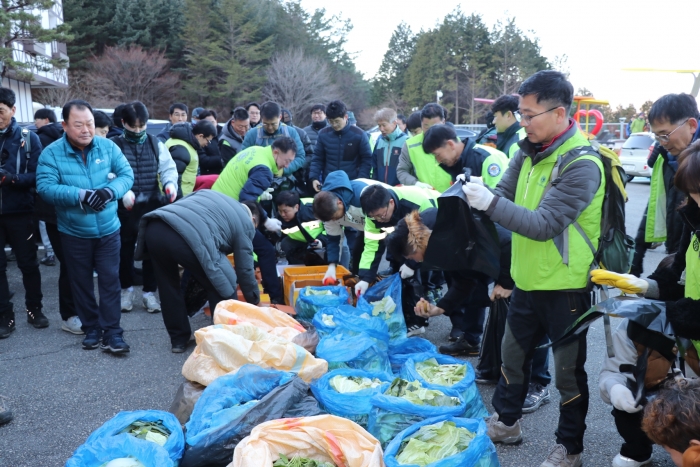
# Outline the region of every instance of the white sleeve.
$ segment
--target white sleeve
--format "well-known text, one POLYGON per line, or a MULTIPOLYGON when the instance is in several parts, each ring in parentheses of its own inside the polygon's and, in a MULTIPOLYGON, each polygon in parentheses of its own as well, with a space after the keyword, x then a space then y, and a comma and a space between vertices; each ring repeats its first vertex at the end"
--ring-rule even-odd
POLYGON ((176 165, 170 153, 165 144, 159 141, 158 146, 159 153, 158 158, 158 172, 162 186, 165 187, 168 183, 172 183, 177 187, 178 179, 178 174, 176 165))

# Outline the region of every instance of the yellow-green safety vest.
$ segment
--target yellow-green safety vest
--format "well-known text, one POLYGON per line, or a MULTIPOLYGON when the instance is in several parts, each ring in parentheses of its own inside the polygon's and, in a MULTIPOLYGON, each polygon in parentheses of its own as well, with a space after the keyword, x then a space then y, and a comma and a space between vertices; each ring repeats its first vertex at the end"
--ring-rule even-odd
MULTIPOLYGON (((517 142, 512 144, 511 145, 508 149, 508 159, 512 159, 520 148, 517 142)), ((521 127, 515 134, 519 135, 519 140, 523 139, 527 136, 525 128, 521 127)))
POLYGON ((261 166, 265 166, 274 174, 278 172, 271 146, 264 147, 258 146, 252 146, 237 154, 232 160, 228 163, 212 187, 212 189, 238 200, 242 189, 248 180, 248 174, 253 167, 261 166))
MULTIPOLYGON (((700 240, 698 239, 696 234, 693 234, 690 240, 689 246, 686 252, 686 263, 685 276, 684 297, 696 300, 700 300, 700 240)), ((700 341, 693 340, 691 341, 700 356, 700 341)))
MULTIPOLYGON (((315 239, 324 232, 322 221, 315 220, 301 223, 302 228, 304 228, 311 238, 315 239)), ((286 229, 282 229, 281 232, 287 235, 290 239, 302 242, 306 242, 307 240, 297 225, 286 229)), ((313 198, 302 198, 299 203, 306 205, 313 203, 313 198)))
POLYGON ((442 169, 432 154, 426 154, 423 150, 422 146, 424 135, 422 133, 408 139, 406 143, 408 150, 409 157, 414 168, 416 177, 419 181, 428 184, 441 193, 447 190, 452 184, 452 176, 443 169, 442 169))
MULTIPOLYGON (((512 255, 511 274, 518 288, 525 291, 550 290, 584 289, 587 284, 589 269, 593 259, 593 252, 575 226, 571 225, 564 230, 564 252, 560 253, 553 240, 539 241, 528 238, 514 232, 512 236, 512 255)), ((577 147, 590 146, 589 141, 578 131, 549 156, 533 166, 531 157, 525 157, 519 174, 514 203, 531 210, 537 209, 543 197, 558 157, 577 147)), ((578 217, 577 223, 596 248, 599 240, 603 198, 605 193, 605 180, 602 162, 597 157, 590 155, 583 155, 568 163, 566 167, 560 167, 560 175, 568 166, 581 160, 591 160, 597 165, 601 173, 601 183, 591 202, 578 217)))
POLYGON ((667 195, 664 181, 663 170, 664 158, 659 156, 654 165, 651 179, 649 200, 645 231, 645 242, 649 243, 662 242, 666 241, 667 237, 667 226, 666 222, 667 214, 667 195))
POLYGON ((186 148, 190 156, 190 161, 181 176, 181 189, 183 196, 190 194, 194 190, 198 169, 198 153, 191 144, 183 140, 170 138, 165 143, 166 147, 169 149, 174 146, 179 145, 186 148))

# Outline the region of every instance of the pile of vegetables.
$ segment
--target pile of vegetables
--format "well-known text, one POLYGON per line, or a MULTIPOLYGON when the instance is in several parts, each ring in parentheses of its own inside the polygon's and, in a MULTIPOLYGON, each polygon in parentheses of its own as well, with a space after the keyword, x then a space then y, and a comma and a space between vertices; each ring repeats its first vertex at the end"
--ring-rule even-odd
POLYGON ((333 315, 323 314, 322 315, 322 321, 326 326, 331 327, 335 327, 337 326, 335 322, 334 323, 333 315))
POLYGON ((280 452, 280 459, 279 459, 273 463, 273 467, 336 467, 334 464, 326 462, 317 461, 313 459, 299 457, 295 456, 290 459, 286 456, 280 452))
POLYGON ((447 421, 421 427, 418 431, 405 440, 397 457, 397 461, 402 465, 411 464, 423 467, 459 453, 467 449, 476 434, 464 428, 457 427, 454 422, 447 421))
POLYGON ((372 315, 376 317, 383 313, 384 313, 383 319, 387 320, 390 316, 396 309, 396 304, 391 297, 387 295, 383 299, 373 302, 369 302, 373 307, 372 311, 372 315))
POLYGON ((317 290, 310 286, 306 287, 305 288, 305 293, 306 295, 319 296, 330 296, 334 295, 331 290, 317 290))
POLYGON ((409 382, 400 378, 396 378, 392 382, 385 394, 391 396, 402 398, 416 405, 443 406, 458 406, 460 403, 459 398, 447 396, 442 392, 438 390, 423 388, 419 381, 409 382))
POLYGON ((450 387, 464 379, 467 373, 467 368, 466 364, 439 364, 435 358, 432 358, 415 364, 415 368, 422 378, 429 383, 444 386, 450 387))
POLYGON ((153 442, 161 446, 164 446, 168 439, 171 433, 163 424, 161 419, 155 422, 145 421, 136 421, 132 423, 119 433, 127 433, 137 438, 153 442))
POLYGON ((378 378, 371 379, 366 377, 352 376, 345 376, 339 375, 330 379, 329 383, 332 388, 339 393, 354 393, 366 389, 379 387, 382 383, 378 378))

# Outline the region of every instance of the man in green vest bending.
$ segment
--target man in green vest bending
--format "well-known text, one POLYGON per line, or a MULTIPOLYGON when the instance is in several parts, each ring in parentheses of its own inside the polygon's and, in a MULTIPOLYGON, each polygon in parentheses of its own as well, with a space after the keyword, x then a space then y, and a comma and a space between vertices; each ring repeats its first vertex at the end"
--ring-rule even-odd
MULTIPOLYGON (((252 146, 244 150, 228 163, 211 189, 225 194, 241 202, 246 201, 272 200, 271 187, 274 175, 286 168, 294 161, 296 150, 296 142, 291 138, 283 136, 273 141, 271 146, 264 147, 258 146, 252 146)), ((263 284, 273 303, 283 303, 283 295, 276 271, 276 255, 274 247, 257 228, 253 241, 253 250, 257 255, 262 277, 263 284)), ((279 220, 267 217, 262 208, 260 221, 268 231, 277 232, 281 231, 281 224, 279 220)))
MULTIPOLYGON (((564 75, 551 69, 535 73, 521 85, 519 111, 527 135, 494 193, 474 179, 463 187, 472 208, 486 212, 491 219, 512 232, 512 276, 516 286, 512 294, 503 343, 502 375, 493 398, 495 413, 488 421, 488 435, 495 442, 513 444, 522 441, 520 422, 523 402, 527 394, 531 360, 536 347, 546 334, 555 342, 568 326, 591 307, 591 297, 586 290, 589 270, 594 257, 588 242, 597 249, 600 235, 601 213, 605 189, 602 163, 599 156, 588 153, 579 156, 577 148, 590 145, 569 115, 574 89, 564 75), (551 180, 556 161, 560 161, 556 178, 551 180)), ((561 395, 559 423, 556 433, 557 444, 540 467, 579 467, 582 463, 583 439, 589 396, 586 370, 586 332, 575 339, 553 347, 556 385, 561 395)))

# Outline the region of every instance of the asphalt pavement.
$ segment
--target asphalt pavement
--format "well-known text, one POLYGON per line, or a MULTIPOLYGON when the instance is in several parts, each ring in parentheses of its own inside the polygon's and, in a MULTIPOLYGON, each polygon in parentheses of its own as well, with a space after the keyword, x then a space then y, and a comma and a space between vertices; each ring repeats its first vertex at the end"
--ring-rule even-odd
MULTIPOLYGON (((184 354, 172 354, 160 314, 148 314, 140 304, 140 290, 136 295, 138 303, 132 312, 123 314, 124 337, 131 347, 131 354, 117 357, 98 350, 86 351, 80 345, 82 338, 60 330, 57 290, 58 267, 41 266, 44 310, 51 323, 49 328, 36 330, 27 323, 23 305, 24 289, 16 263, 9 263, 8 274, 10 288, 16 292, 14 300, 18 329, 8 338, 0 341, 0 397, 16 416, 12 422, 0 428, 0 467, 62 466, 78 446, 97 428, 121 410, 168 409, 183 378, 180 370, 191 350, 184 354)), ((611 407, 604 404, 599 396, 598 377, 605 351, 602 323, 595 323, 589 331, 587 368, 591 395, 585 442, 584 466, 609 466, 622 443, 610 414, 611 407)), ((554 433, 558 416, 559 393, 551 387, 552 402, 523 418, 524 442, 518 447, 497 447, 502 467, 539 466, 555 442, 554 433)), ((648 198, 649 182, 635 180, 628 185, 627 232, 634 236, 648 198)), ((444 317, 433 318, 425 336, 437 345, 445 344, 450 329, 449 320, 444 317)), ((645 274, 650 274, 665 254, 663 246, 648 252, 645 261, 645 274)), ((669 456, 662 449, 656 448, 652 466, 672 466, 669 456)), ((480 386, 482 396, 489 411, 494 386, 480 386)), ((194 329, 208 325, 207 318, 200 315, 191 320, 194 329)), ((469 358, 471 364, 476 365, 476 358, 469 358)))

